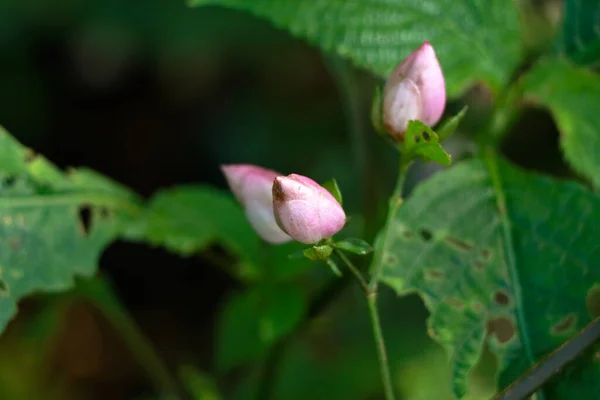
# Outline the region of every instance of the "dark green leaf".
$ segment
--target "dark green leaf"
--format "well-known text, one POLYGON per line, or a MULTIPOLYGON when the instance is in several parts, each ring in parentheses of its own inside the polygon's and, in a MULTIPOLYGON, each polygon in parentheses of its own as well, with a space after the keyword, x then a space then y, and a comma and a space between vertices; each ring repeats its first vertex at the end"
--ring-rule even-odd
POLYGON ((490 84, 495 91, 504 85, 519 62, 521 46, 518 16, 514 1, 500 0, 391 0, 369 1, 323 0, 188 0, 192 6, 215 4, 247 11, 269 20, 278 27, 290 30, 295 35, 305 38, 327 51, 335 52, 352 60, 357 65, 384 77, 411 52, 428 39, 435 47, 447 80, 447 88, 450 96, 456 96, 473 83, 481 80, 490 84))
POLYGON ((335 243, 335 247, 342 250, 356 254, 361 255, 365 255, 373 251, 373 248, 365 241, 361 239, 357 238, 348 238, 343 240, 342 240, 335 243))
MULTIPOLYGON (((377 252, 383 266, 382 280, 401 294, 418 291, 432 314, 428 322, 430 335, 445 347, 450 357, 453 392, 460 397, 465 393, 467 375, 479 359, 485 340, 498 357, 502 387, 515 378, 533 363, 562 343, 591 320, 586 305, 587 292, 600 280, 600 247, 598 243, 600 220, 600 199, 578 184, 558 181, 518 170, 489 154, 485 161, 473 160, 437 174, 416 189, 394 218, 386 242, 378 244, 377 252)), ((578 376, 598 374, 598 363, 587 362, 586 368, 593 368, 592 372, 572 371, 573 383, 578 376)), ((600 380, 589 380, 586 398, 593 398, 600 390, 600 380)), ((547 398, 569 398, 558 388, 546 389, 547 398)))
POLYGON ((335 179, 331 179, 322 184, 322 185, 340 204, 341 205, 343 204, 343 200, 342 195, 337 182, 335 179))
POLYGON ((0 127, 0 240, 0 332, 15 314, 17 301, 32 292, 65 290, 73 285, 74 276, 91 276, 96 272, 98 260, 104 248, 116 237, 127 221, 140 211, 137 198, 130 192, 106 178, 87 170, 64 173, 44 158, 21 145, 0 127))
POLYGON ((566 159, 574 168, 578 172, 592 181, 595 186, 600 186, 600 76, 580 67, 575 66, 563 61, 556 60, 539 64, 526 75, 522 83, 523 92, 526 97, 550 109, 561 132, 560 143, 566 159))
POLYGON ((305 257, 313 261, 323 261, 328 259, 332 253, 333 249, 330 245, 316 245, 311 247, 304 250, 303 253, 305 257))
POLYGON ((420 121, 410 121, 407 128, 404 139, 403 154, 406 158, 411 159, 418 155, 426 161, 433 161, 445 166, 451 165, 451 158, 442 147, 439 141, 438 135, 430 128, 420 121))
POLYGON ((468 106, 464 106, 458 114, 444 121, 441 126, 437 129, 437 133, 439 138, 439 142, 442 142, 454 133, 460 124, 465 115, 468 110, 468 106))
POLYGON ((218 326, 217 367, 222 372, 257 359, 261 356, 274 341, 291 331, 302 318, 305 307, 305 300, 301 291, 295 286, 278 285, 271 287, 257 287, 243 293, 238 293, 229 298, 221 314, 218 326))
POLYGON ((579 64, 590 65, 597 65, 600 61, 600 2, 597 0, 564 0, 564 18, 562 32, 559 38, 557 45, 560 52, 565 54, 571 59, 579 64))

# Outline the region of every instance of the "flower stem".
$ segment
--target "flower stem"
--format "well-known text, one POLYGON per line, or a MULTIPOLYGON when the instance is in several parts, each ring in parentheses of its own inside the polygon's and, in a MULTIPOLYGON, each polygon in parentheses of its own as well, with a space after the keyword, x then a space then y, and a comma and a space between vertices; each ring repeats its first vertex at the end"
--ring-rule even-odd
POLYGON ((389 367, 387 353, 382 331, 376 302, 377 296, 376 292, 367 293, 367 298, 375 342, 376 344, 381 375, 384 388, 385 400, 395 400, 394 394, 390 370, 389 367))
POLYGON ((345 263, 348 268, 356 278, 360 285, 365 292, 365 294, 369 294, 369 286, 367 282, 360 271, 348 258, 342 251, 336 249, 335 251, 339 258, 345 263))

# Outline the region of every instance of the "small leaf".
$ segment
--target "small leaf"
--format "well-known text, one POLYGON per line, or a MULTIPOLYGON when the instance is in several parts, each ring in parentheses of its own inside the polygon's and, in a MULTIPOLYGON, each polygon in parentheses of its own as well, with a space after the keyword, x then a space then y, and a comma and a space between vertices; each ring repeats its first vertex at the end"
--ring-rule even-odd
POLYGON ((367 242, 359 238, 348 238, 343 240, 342 240, 335 243, 334 246, 339 249, 352 253, 360 255, 364 255, 368 254, 373 251, 372 246, 367 242))
POLYGON ((442 142, 454 133, 460 124, 460 123, 466 114, 467 110, 468 110, 468 106, 464 106, 459 113, 443 122, 443 123, 437 130, 438 137, 440 142, 442 142))
POLYGON ((327 265, 329 266, 331 270, 336 276, 340 277, 344 276, 343 275, 341 271, 335 262, 330 258, 329 257, 326 261, 327 265))
POLYGON ((304 256, 309 259, 313 261, 324 261, 328 259, 334 250, 331 246, 326 244, 327 245, 316 245, 306 249, 303 252, 304 256))
POLYGON ((406 133, 404 139, 404 144, 402 148, 403 154, 406 158, 410 159, 418 156, 422 158, 426 161, 433 161, 445 166, 451 165, 451 158, 440 145, 438 135, 430 128, 420 121, 409 121, 406 133))
POLYGON ((371 108, 371 121, 375 131, 382 136, 387 136, 388 133, 383 120, 383 108, 382 89, 380 85, 375 85, 372 103, 371 108))
POLYGON ((343 203, 342 195, 337 182, 336 179, 332 178, 321 185, 322 186, 342 205, 343 203))
POLYGON ((292 331, 304 314, 305 306, 305 299, 301 291, 296 286, 279 284, 275 286, 261 286, 252 288, 245 292, 233 294, 227 301, 218 321, 217 367, 220 372, 225 372, 237 366, 251 362, 261 357, 272 343, 281 337, 292 331))

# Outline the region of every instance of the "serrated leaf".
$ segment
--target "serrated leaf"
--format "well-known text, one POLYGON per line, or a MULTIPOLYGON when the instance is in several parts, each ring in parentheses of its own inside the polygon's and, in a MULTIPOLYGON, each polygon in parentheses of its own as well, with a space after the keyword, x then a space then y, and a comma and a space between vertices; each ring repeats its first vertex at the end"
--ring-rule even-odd
POLYGON ((557 45, 558 49, 561 53, 565 54, 572 60, 579 64, 588 65, 597 65, 600 61, 600 2, 597 0, 564 0, 564 16, 561 35, 559 37, 557 45))
POLYGON ((566 159, 576 171, 591 180, 595 186, 600 187, 600 114, 598 105, 600 104, 600 76, 582 67, 576 66, 561 60, 554 60, 539 64, 523 77, 522 89, 526 98, 549 108, 555 119, 561 134, 560 143, 566 159))
POLYGON ((320 185, 323 187, 341 204, 339 205, 343 205, 343 201, 342 194, 339 188, 337 181, 333 178, 320 185))
POLYGON ((356 254, 360 255, 364 255, 368 254, 373 251, 372 246, 367 242, 362 239, 356 238, 348 238, 342 240, 335 243, 335 247, 342 250, 356 254))
POLYGON ((391 0, 369 1, 323 0, 187 0, 193 6, 214 4, 247 11, 269 20, 278 27, 290 30, 293 34, 306 39, 327 51, 332 51, 349 58, 358 66, 365 68, 384 78, 409 54, 427 40, 433 44, 444 71, 450 96, 457 95, 473 83, 480 80, 489 83, 494 90, 504 86, 520 59, 520 37, 517 11, 513 1, 501 0, 391 0))
POLYGON ((279 286, 256 287, 242 293, 237 293, 229 298, 221 314, 218 324, 217 351, 217 368, 223 372, 240 365, 251 362, 259 358, 277 339, 290 332, 302 318, 305 307, 305 300, 301 291, 295 286, 277 285, 279 286))
MULTIPOLYGON (((500 386, 504 386, 539 359, 562 343, 590 320, 586 305, 587 292, 600 280, 600 199, 578 184, 560 181, 521 171, 490 155, 484 160, 472 160, 438 173, 417 188, 401 207, 393 220, 386 242, 378 245, 377 251, 382 264, 382 281, 403 295, 417 290, 432 314, 428 322, 430 335, 445 347, 450 357, 453 393, 458 397, 465 395, 467 374, 478 361, 485 340, 497 355, 501 374, 500 386)), ((552 387, 544 390, 547 399, 562 398, 558 388, 552 387)), ((589 394, 600 392, 599 380, 595 380, 587 389, 589 394)), ((598 364, 589 362, 584 367, 598 369, 598 364)))
POLYGON ((418 156, 427 161, 437 162, 441 165, 447 166, 451 164, 451 156, 445 152, 439 141, 438 135, 430 128, 420 121, 409 121, 409 123, 404 138, 404 143, 402 149, 404 157, 411 159, 418 156))
POLYGON ((468 106, 464 106, 459 113, 452 117, 444 121, 440 127, 436 131, 440 142, 442 142, 454 133, 460 124, 465 115, 468 110, 468 106))
POLYGON ((134 194, 96 173, 74 170, 66 175, 43 157, 24 147, 0 127, 0 332, 15 314, 17 301, 33 292, 65 290, 72 287, 75 276, 91 276, 96 272, 98 260, 103 250, 117 235, 129 219, 139 212, 138 200, 134 194))

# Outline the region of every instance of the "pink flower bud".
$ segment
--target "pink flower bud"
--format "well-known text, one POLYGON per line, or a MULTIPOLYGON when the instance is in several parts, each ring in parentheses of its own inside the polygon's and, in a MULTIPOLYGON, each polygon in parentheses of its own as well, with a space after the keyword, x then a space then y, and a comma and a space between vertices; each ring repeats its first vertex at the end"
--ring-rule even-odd
POLYGON ((433 47, 426 41, 423 45, 413 52, 399 65, 395 68, 385 85, 383 99, 383 120, 388 132, 398 139, 403 140, 409 120, 419 120, 430 127, 438 122, 444 111, 446 99, 445 83, 441 67, 438 61, 433 47))
POLYGON ((280 227, 293 238, 301 243, 310 244, 316 243, 322 239, 329 238, 342 229, 346 220, 346 216, 342 207, 338 201, 324 188, 311 179, 297 174, 292 174, 286 177, 281 176, 276 178, 273 185, 273 205, 276 220, 280 227))
POLYGON ((273 182, 277 176, 281 176, 281 174, 274 171, 251 165, 245 164, 239 164, 237 165, 222 165, 221 168, 232 191, 237 199, 244 208, 246 216, 252 226, 261 238, 270 243, 279 244, 289 241, 293 239, 280 229, 276 221, 273 212, 273 200, 272 193, 273 182))

